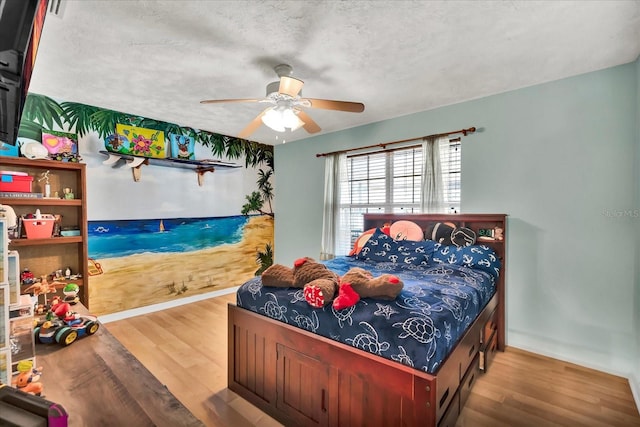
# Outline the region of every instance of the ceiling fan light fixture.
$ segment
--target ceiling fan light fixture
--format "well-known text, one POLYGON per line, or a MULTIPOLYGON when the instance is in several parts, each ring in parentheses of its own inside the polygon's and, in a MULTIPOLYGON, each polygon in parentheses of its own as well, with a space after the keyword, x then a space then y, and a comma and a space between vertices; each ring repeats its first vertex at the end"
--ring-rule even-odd
POLYGON ((298 129, 305 124, 298 116, 294 110, 289 108, 283 111, 282 115, 283 119, 283 124, 285 128, 289 128, 292 132, 298 129))
POLYGON ((274 109, 275 108, 270 108, 263 114, 261 119, 264 124, 273 130, 277 132, 285 132, 284 126, 282 122, 281 114, 274 109))
POLYGON ((264 124, 276 132, 284 132, 288 129, 295 131, 305 124, 304 123, 291 108, 279 108, 275 107, 269 109, 263 114, 261 119, 264 124))

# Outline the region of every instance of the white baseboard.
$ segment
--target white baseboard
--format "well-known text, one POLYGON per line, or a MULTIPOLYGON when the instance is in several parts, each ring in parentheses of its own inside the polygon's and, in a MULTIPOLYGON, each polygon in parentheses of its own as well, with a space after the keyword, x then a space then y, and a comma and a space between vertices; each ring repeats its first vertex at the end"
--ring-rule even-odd
POLYGON ((588 349, 580 348, 563 343, 547 340, 530 335, 512 331, 508 331, 508 339, 507 345, 511 347, 515 347, 523 350, 593 369, 621 377, 628 378, 633 371, 632 361, 620 358, 616 359, 610 354, 598 353, 588 349))
POLYGON ((105 315, 99 316, 99 321, 103 324, 150 313, 164 310, 195 302, 236 292, 239 287, 232 287, 216 291, 177 299, 170 301, 118 312, 105 315))
POLYGON ((640 378, 636 377, 633 372, 633 361, 624 359, 619 359, 612 362, 611 355, 603 355, 583 348, 577 349, 563 343, 546 341, 526 334, 512 331, 508 331, 507 346, 516 348, 578 365, 628 379, 629 383, 637 408, 640 412, 640 378), (597 360, 603 360, 602 364, 597 360), (581 355, 576 358, 576 354, 581 355))
POLYGON ((629 381, 631 389, 636 405, 637 410, 640 412, 640 378, 633 374, 631 374, 630 378, 629 376, 629 381))

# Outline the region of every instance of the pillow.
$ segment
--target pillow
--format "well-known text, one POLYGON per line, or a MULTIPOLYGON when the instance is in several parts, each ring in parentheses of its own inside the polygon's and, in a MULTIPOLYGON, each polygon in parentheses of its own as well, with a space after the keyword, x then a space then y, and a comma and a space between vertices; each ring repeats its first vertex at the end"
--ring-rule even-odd
POLYGON ((436 263, 458 265, 485 271, 497 278, 499 274, 501 263, 497 255, 493 249, 484 245, 475 245, 462 247, 458 247, 449 245, 441 245, 437 244, 435 249, 432 255, 431 260, 436 263))
MULTIPOLYGON (((348 256, 353 256, 358 254, 365 244, 373 234, 376 230, 376 228, 371 228, 371 229, 364 231, 356 240, 353 247, 348 256)), ((388 235, 390 234, 390 225, 386 222, 385 225, 381 228, 382 232, 388 235)))
POLYGON ((427 264, 436 244, 432 241, 413 241, 405 240, 397 241, 393 239, 378 228, 374 232, 365 244, 360 252, 356 256, 357 259, 379 262, 389 262, 397 264, 420 266, 427 266, 427 264))

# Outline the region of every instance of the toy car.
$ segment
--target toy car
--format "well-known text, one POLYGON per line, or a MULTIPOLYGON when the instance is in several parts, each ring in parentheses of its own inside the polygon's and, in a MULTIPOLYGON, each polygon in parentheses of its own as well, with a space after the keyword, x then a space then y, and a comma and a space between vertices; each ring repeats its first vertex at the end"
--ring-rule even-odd
POLYGON ((95 334, 99 328, 99 324, 96 317, 87 315, 75 315, 74 320, 64 320, 57 318, 44 321, 34 328, 34 335, 37 342, 48 344, 54 342, 63 346, 67 346, 73 343, 80 337, 95 334))

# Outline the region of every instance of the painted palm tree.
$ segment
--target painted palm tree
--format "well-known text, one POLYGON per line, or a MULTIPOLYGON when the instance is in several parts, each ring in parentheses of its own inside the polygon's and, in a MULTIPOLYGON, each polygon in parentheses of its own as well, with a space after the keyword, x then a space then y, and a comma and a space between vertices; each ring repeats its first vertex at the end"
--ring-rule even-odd
POLYGON ((63 123, 67 122, 67 118, 65 113, 61 106, 54 99, 40 95, 34 96, 29 94, 25 102, 25 106, 18 135, 20 137, 41 141, 43 128, 51 130, 56 125, 64 129, 63 123))
POLYGON ((271 244, 267 242, 264 252, 257 251, 256 256, 256 263, 260 266, 256 272, 255 271, 255 276, 261 275, 267 268, 273 264, 273 252, 271 244))
POLYGON ((264 163, 273 169, 273 147, 255 142, 187 127, 143 117, 74 102, 64 102, 60 103, 49 97, 29 92, 25 105, 19 136, 35 140, 41 140, 42 129, 53 130, 55 125, 64 130, 74 130, 78 135, 82 136, 94 130, 103 139, 113 134, 118 123, 142 127, 180 135, 191 136, 202 145, 210 148, 213 155, 217 157, 225 156, 230 159, 237 159, 244 155, 247 167, 255 167, 264 163))

